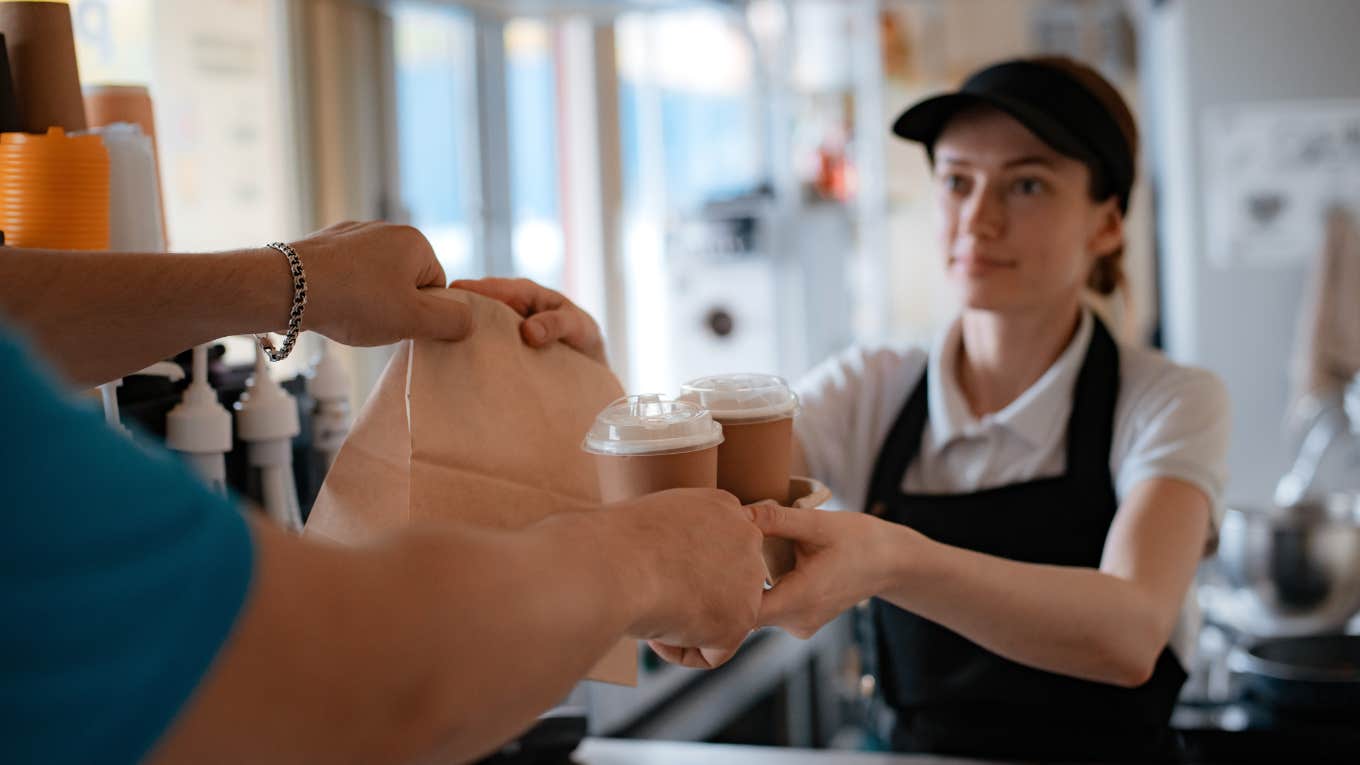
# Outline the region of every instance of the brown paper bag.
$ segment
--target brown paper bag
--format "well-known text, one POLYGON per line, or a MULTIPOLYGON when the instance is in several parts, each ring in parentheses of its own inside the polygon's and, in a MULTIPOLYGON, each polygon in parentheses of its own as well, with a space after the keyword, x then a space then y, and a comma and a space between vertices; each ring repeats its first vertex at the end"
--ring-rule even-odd
MULTIPOLYGON (((330 470, 308 520, 305 532, 343 543, 362 542, 405 525, 426 520, 454 520, 509 530, 523 528, 562 508, 590 509, 599 505, 594 466, 579 445, 597 413, 623 392, 610 370, 561 344, 537 350, 525 346, 519 336, 520 317, 501 303, 466 292, 451 290, 440 293, 449 299, 466 300, 472 308, 477 330, 463 342, 416 341, 405 343, 387 367, 330 470)), ((637 684, 637 643, 630 640, 618 644, 591 672, 588 679, 628 685, 637 684)))

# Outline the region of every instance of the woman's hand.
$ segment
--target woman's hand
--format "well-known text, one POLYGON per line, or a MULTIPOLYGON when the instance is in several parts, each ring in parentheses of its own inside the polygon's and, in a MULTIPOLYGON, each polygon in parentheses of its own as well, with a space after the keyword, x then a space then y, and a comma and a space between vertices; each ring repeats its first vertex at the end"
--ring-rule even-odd
POLYGON ((598 326, 592 317, 563 295, 526 279, 487 278, 479 280, 457 280, 448 286, 470 291, 505 303, 526 319, 521 326, 521 334, 527 345, 538 348, 560 341, 597 362, 608 365, 604 342, 598 326))
POLYGON ((810 638, 823 626, 864 599, 877 595, 889 585, 893 557, 911 555, 910 541, 920 538, 907 527, 889 523, 862 513, 790 508, 765 503, 753 506, 756 524, 766 536, 789 539, 795 543, 796 565, 764 597, 758 621, 759 626, 777 626, 802 639, 810 638))
MULTIPOLYGON (((344 222, 327 228, 293 244, 303 262, 308 281, 308 305, 304 315, 304 328, 314 330, 343 344, 355 346, 377 346, 409 338, 460 340, 473 330, 471 313, 465 302, 443 292, 446 276, 428 241, 416 228, 380 222, 344 222)), ((282 255, 270 253, 279 260, 280 285, 286 272, 282 255)), ((277 292, 291 300, 291 283, 286 291, 281 285, 277 292)), ((286 306, 276 314, 283 319, 287 314, 286 306)))
POLYGON ((744 642, 744 636, 742 640, 723 648, 681 648, 654 641, 648 641, 649 647, 663 659, 669 663, 695 669, 711 670, 721 666, 729 661, 736 653, 744 642))

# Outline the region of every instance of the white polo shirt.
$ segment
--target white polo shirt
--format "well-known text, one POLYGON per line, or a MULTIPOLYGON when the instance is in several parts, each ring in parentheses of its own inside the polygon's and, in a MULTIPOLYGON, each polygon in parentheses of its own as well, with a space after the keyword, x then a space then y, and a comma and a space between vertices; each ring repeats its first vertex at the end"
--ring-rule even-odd
MULTIPOLYGON (((957 319, 927 350, 917 347, 854 348, 819 365, 796 385, 803 409, 794 426, 813 477, 827 483, 845 509, 862 510, 879 449, 927 364, 929 418, 919 453, 901 480, 907 493, 966 493, 1062 475, 1066 466, 1066 432, 1076 380, 1094 331, 1092 312, 1084 310, 1077 333, 1063 353, 1038 381, 1002 411, 974 417, 954 374, 962 332, 957 319)), ((1176 364, 1156 351, 1119 344, 1120 381, 1109 462, 1120 502, 1138 483, 1153 477, 1179 478, 1201 489, 1210 500, 1214 529, 1221 517, 1230 424, 1230 400, 1221 379, 1208 371, 1176 364)), ((1198 608, 1190 592, 1171 643, 1184 665, 1193 654, 1193 643, 1200 624, 1198 608)))

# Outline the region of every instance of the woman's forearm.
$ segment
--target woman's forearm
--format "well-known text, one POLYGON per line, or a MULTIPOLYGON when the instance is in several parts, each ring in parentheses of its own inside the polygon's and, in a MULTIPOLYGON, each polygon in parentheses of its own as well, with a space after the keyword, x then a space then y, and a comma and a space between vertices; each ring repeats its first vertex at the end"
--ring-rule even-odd
POLYGON ((1066 675, 1125 686, 1138 686, 1147 680, 1171 630, 1153 599, 1133 583, 1095 569, 1023 563, 940 544, 904 527, 892 527, 893 540, 884 548, 887 586, 879 595, 892 604, 941 624, 992 651, 1020 663, 1066 675))
POLYGON ((281 329, 286 323, 293 294, 285 257, 267 248, 196 254, 73 252, 13 248, 0 255, 0 311, 29 337, 35 349, 77 385, 94 385, 131 373, 197 344, 230 335, 281 329))

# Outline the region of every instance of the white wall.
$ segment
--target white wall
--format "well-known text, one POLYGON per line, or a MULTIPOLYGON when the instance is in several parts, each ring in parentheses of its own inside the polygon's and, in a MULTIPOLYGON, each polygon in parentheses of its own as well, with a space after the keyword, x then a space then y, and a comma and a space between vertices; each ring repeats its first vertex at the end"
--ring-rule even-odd
POLYGON ((1233 399, 1234 435, 1230 455, 1229 501, 1261 503, 1269 500, 1275 481, 1287 469, 1290 456, 1280 428, 1287 403, 1289 357, 1306 274, 1305 266, 1223 268, 1209 264, 1203 189, 1201 120, 1207 107, 1248 102, 1360 98, 1360 3, 1355 0, 1167 0, 1143 5, 1142 60, 1147 101, 1144 118, 1157 172, 1165 304, 1164 325, 1167 350, 1174 358, 1206 367, 1224 377, 1233 399))

